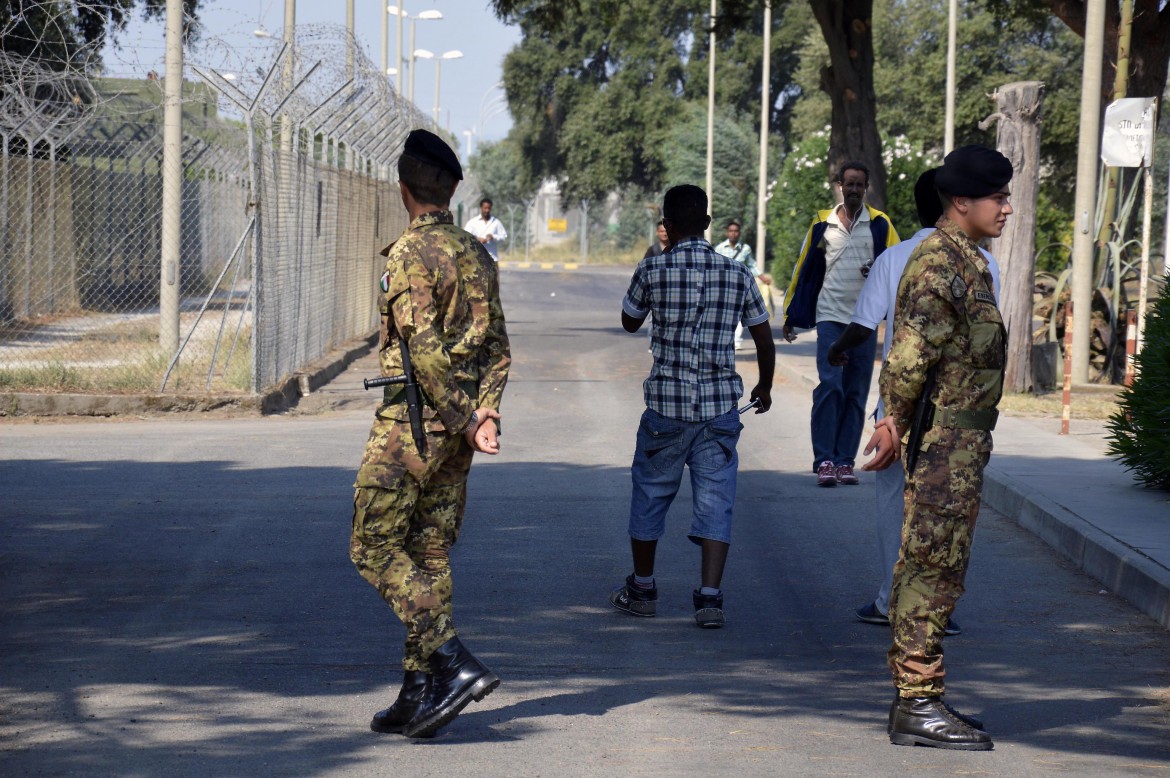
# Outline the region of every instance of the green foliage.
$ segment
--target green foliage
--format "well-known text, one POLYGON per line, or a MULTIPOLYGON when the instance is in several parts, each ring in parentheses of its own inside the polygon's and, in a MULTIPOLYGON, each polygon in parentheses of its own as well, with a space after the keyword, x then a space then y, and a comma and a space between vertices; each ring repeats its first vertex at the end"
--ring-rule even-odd
MULTIPOLYGON (((720 235, 727 222, 734 218, 750 229, 755 222, 758 157, 758 140, 750 121, 739 119, 725 111, 717 110, 714 122, 714 191, 709 193, 714 235, 720 235)), ((706 105, 692 104, 682 110, 669 140, 673 152, 668 160, 662 191, 672 186, 688 183, 705 187, 706 167, 706 105)), ((752 239, 745 231, 744 239, 752 239)))
POLYGON ((1143 349, 1136 359, 1137 374, 1133 385, 1123 390, 1119 398, 1119 410, 1107 423, 1110 439, 1107 453, 1117 459, 1148 487, 1170 490, 1170 283, 1164 283, 1160 294, 1147 314, 1143 349))
MULTIPOLYGON (((517 145, 526 176, 532 180, 558 179, 566 203, 584 198, 597 202, 611 192, 627 189, 662 191, 676 150, 671 144, 677 124, 688 121, 687 101, 705 104, 707 89, 707 4, 692 0, 629 0, 614 2, 552 4, 535 0, 528 2, 494 2, 497 12, 520 25, 524 39, 504 60, 504 82, 514 123, 510 136, 517 145)), ((721 31, 717 44, 717 105, 730 116, 744 116, 753 125, 759 110, 763 17, 753 23, 721 31)), ((785 42, 795 37, 780 35, 773 46, 771 96, 783 103, 794 94, 789 85, 796 47, 785 42)), ((801 17, 794 13, 792 24, 799 26, 801 17)))
POLYGON ((524 178, 525 169, 521 162, 519 150, 515 142, 509 139, 480 144, 469 161, 469 168, 483 191, 474 194, 476 198, 485 197, 492 199, 495 206, 499 208, 506 204, 521 204, 533 198, 538 187, 537 183, 524 178))
POLYGON ((769 267, 775 283, 781 290, 786 288, 807 231, 818 210, 832 207, 835 197, 827 173, 829 142, 828 128, 822 128, 808 134, 800 144, 794 147, 784 160, 779 179, 772 182, 766 213, 766 221, 769 241, 773 247, 773 261, 769 267))
MULTIPOLYGON (((165 18, 166 0, 87 0, 83 2, 67 2, 63 0, 6 0, 0 7, 0 51, 31 59, 52 70, 80 68, 96 63, 96 52, 107 37, 115 39, 136 8, 140 8, 144 18, 165 18)), ((184 0, 184 34, 190 38, 197 34, 198 14, 202 0, 184 0)))
POLYGON ((889 176, 887 196, 888 204, 886 212, 902 240, 921 228, 914 196, 914 186, 921 174, 931 168, 940 165, 942 161, 935 151, 926 150, 921 142, 911 141, 904 134, 891 138, 883 138, 883 157, 889 176))
MULTIPOLYGON (((989 96, 998 87, 1014 81, 1037 80, 1046 84, 1041 136, 1042 172, 1037 217, 1036 248, 1058 242, 1070 242, 1074 188, 1065 184, 1075 177, 1078 135, 1082 40, 1046 13, 1023 13, 1008 20, 998 18, 979 3, 962 4, 958 24, 957 97, 955 112, 955 146, 976 143, 995 146, 995 129, 979 130, 978 123, 996 110, 989 96)), ((904 137, 913 148, 939 156, 944 135, 947 4, 938 0, 876 0, 874 5, 875 89, 878 101, 877 123, 884 138, 904 137)), ((792 117, 793 138, 806 139, 827 124, 831 113, 828 96, 817 90, 821 69, 829 60, 825 43, 815 32, 806 38, 796 79, 803 92, 792 117)), ((911 193, 900 192, 899 173, 890 170, 887 196, 891 217, 900 233, 916 222, 911 193), (899 205, 899 197, 910 206, 899 205)), ((1042 258, 1047 263, 1063 263, 1061 252, 1046 252, 1042 258)))

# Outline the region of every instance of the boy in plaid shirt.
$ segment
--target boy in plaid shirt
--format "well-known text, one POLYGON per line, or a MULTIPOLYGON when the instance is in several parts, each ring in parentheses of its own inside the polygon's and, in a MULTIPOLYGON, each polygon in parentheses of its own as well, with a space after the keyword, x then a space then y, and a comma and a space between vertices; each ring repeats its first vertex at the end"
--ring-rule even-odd
POLYGON ((716 253, 702 235, 710 222, 706 192, 695 185, 681 185, 665 192, 663 218, 671 248, 660 256, 646 258, 638 265, 623 303, 622 327, 636 333, 651 312, 655 323, 652 336, 653 367, 643 387, 647 410, 642 414, 631 472, 633 485, 629 525, 634 571, 610 597, 613 607, 635 616, 655 616, 657 595, 653 574, 657 540, 664 534, 666 514, 681 483, 684 464, 691 470, 694 516, 688 538, 702 548, 701 586, 692 593, 696 622, 700 627, 719 628, 724 622, 721 580, 729 546, 738 462, 736 447, 742 427, 736 409, 744 384, 735 370, 734 333, 738 322, 747 327, 756 345, 760 379, 749 395, 761 414, 769 409, 775 354, 768 313, 751 272, 741 263, 716 253))

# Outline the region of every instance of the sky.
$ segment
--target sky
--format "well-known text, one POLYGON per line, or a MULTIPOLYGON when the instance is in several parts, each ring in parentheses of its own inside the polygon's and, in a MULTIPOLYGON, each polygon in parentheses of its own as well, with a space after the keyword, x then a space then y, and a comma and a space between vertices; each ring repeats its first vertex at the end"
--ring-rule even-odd
MULTIPOLYGON (((512 123, 502 103, 502 61, 509 50, 520 42, 520 28, 499 23, 484 0, 388 0, 415 16, 427 10, 438 10, 444 17, 438 20, 420 20, 415 23, 415 47, 440 54, 454 50, 463 52, 462 58, 443 61, 440 72, 440 125, 450 129, 467 149, 466 131, 475 130, 475 142, 504 138, 512 123)), ((218 50, 224 62, 246 58, 249 47, 258 42, 252 33, 260 26, 278 38, 284 25, 285 0, 203 0, 200 18, 203 28, 201 42, 189 61, 215 59, 218 50)), ((110 76, 144 78, 149 71, 164 72, 164 27, 162 21, 144 22, 137 17, 118 38, 118 48, 108 48, 102 53, 106 72, 110 76)), ((355 0, 355 30, 359 45, 374 63, 382 62, 382 5, 375 0, 355 0)), ((344 29, 346 21, 346 0, 296 0, 296 25, 335 24, 344 29)), ((419 60, 414 87, 415 103, 429 116, 433 116, 436 68, 434 60, 419 60)), ((395 18, 390 16, 388 61, 393 68, 397 52, 395 18)), ((403 52, 409 54, 410 24, 404 19, 403 52)), ((220 69, 221 63, 203 62, 220 69)), ((188 69, 187 78, 195 78, 188 69)))

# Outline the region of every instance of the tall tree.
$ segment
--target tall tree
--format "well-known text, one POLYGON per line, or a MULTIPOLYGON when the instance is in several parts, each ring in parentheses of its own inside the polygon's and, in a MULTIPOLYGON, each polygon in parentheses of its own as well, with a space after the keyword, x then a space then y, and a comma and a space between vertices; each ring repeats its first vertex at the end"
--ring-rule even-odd
POLYGON ((525 178, 525 170, 515 143, 509 139, 496 142, 489 142, 481 144, 469 161, 469 166, 481 190, 475 196, 491 198, 497 207, 507 204, 520 205, 533 198, 540 182, 525 178))
POLYGON ((810 3, 829 50, 829 64, 821 70, 821 89, 830 95, 832 106, 829 163, 831 171, 847 160, 856 159, 865 163, 870 171, 868 200, 879 209, 886 206, 886 172, 882 156, 882 146, 877 124, 877 103, 874 88, 874 54, 872 28, 873 0, 821 0, 810 3))
MULTIPOLYGON (((601 0, 585 5, 575 0, 498 0, 493 4, 502 18, 520 25, 524 40, 505 59, 504 82, 514 122, 513 135, 534 178, 558 177, 566 200, 596 199, 616 189, 631 187, 652 191, 660 189, 671 152, 671 129, 686 118, 680 110, 684 101, 706 99, 708 4, 700 0, 601 0)), ((733 115, 759 114, 762 21, 723 26, 719 35, 718 102, 733 115)), ((796 61, 792 55, 802 36, 789 34, 773 46, 769 102, 774 105, 791 95, 791 73, 796 61)))
MULTIPOLYGON (((1170 65, 1170 3, 1165 0, 1131 0, 1134 4, 1134 18, 1131 33, 1128 95, 1144 97, 1160 97, 1165 93, 1170 65)), ((1085 33, 1087 10, 1085 0, 986 0, 998 14, 1009 18, 1034 17, 1038 14, 1052 14, 1079 36, 1084 37, 1085 33)), ((1103 98, 1111 101, 1116 67, 1117 44, 1121 17, 1120 2, 1108 2, 1106 9, 1105 32, 1105 57, 1102 82, 1103 98)))
MULTIPOLYGON (((33 59, 40 64, 53 70, 77 69, 95 63, 95 52, 106 38, 114 38, 123 28, 137 7, 146 19, 165 17, 166 0, 6 0, 0 7, 0 51, 16 56, 33 59)), ((184 34, 190 36, 196 33, 198 13, 202 0, 184 0, 184 34)))

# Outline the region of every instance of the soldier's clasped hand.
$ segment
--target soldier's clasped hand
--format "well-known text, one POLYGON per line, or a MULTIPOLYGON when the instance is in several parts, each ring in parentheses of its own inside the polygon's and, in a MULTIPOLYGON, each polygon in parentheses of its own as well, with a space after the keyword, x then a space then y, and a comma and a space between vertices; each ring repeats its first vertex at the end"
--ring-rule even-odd
POLYGON ((465 437, 469 445, 476 451, 491 455, 499 454, 498 428, 495 421, 501 418, 498 411, 488 408, 478 408, 475 412, 478 423, 473 429, 468 429, 465 433, 465 437))
POLYGON ((864 450, 864 454, 868 455, 876 451, 874 458, 862 466, 862 471, 884 470, 899 459, 901 445, 899 432, 892 418, 887 416, 877 422, 874 432, 864 450))

